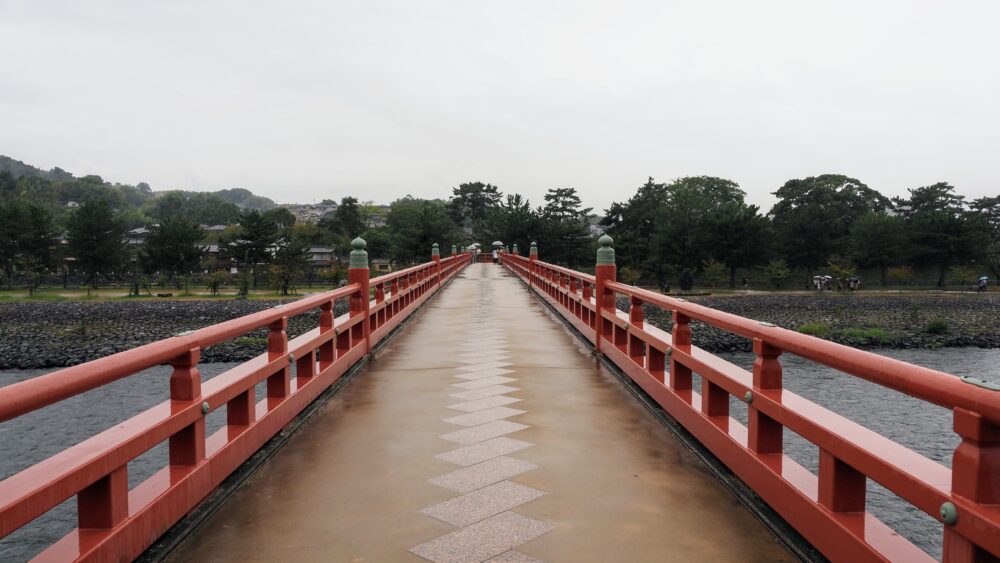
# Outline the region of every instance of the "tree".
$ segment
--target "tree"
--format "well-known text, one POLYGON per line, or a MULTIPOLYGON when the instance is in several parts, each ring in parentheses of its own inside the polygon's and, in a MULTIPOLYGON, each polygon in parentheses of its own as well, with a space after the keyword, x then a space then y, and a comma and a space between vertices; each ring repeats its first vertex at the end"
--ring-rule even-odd
POLYGON ((127 227, 107 201, 101 198, 84 202, 70 217, 67 223, 68 252, 75 260, 77 265, 85 274, 88 288, 95 287, 98 275, 108 275, 122 266, 127 256, 125 238, 127 227))
POLYGON ((584 208, 575 188, 557 188, 548 190, 544 197, 546 203, 538 212, 541 222, 539 229, 538 243, 546 250, 547 261, 567 264, 572 267, 592 263, 593 254, 589 226, 589 219, 592 208, 584 208))
POLYGON ((262 215, 258 210, 242 213, 239 220, 239 229, 222 237, 219 244, 220 253, 223 257, 234 261, 250 270, 253 285, 255 288, 260 265, 265 265, 270 262, 273 256, 272 252, 281 235, 279 228, 272 220, 262 215))
POLYGON ((656 230, 656 222, 668 198, 667 185, 663 183, 656 183, 651 176, 628 201, 623 203, 615 202, 606 211, 599 224, 606 226, 606 232, 616 240, 616 254, 622 264, 635 268, 642 274, 652 276, 661 282, 665 279, 662 260, 653 249, 653 236, 656 230))
POLYGON ((856 219, 850 228, 850 241, 851 255, 863 267, 879 267, 881 285, 886 286, 888 268, 893 265, 899 264, 906 249, 906 237, 904 221, 902 217, 897 215, 890 215, 882 210, 865 214, 856 219))
POLYGON ((938 269, 938 287, 944 286, 947 271, 950 266, 963 264, 984 256, 988 239, 983 215, 968 211, 963 197, 954 192, 954 187, 943 181, 932 185, 908 190, 910 198, 896 198, 895 202, 903 216, 908 228, 911 257, 918 265, 933 266, 938 269))
POLYGON ((352 239, 360 235, 365 229, 365 225, 361 214, 361 210, 357 198, 351 197, 343 197, 331 220, 326 222, 321 221, 321 227, 325 227, 332 232, 348 239, 352 239))
POLYGON ((459 225, 475 232, 486 217, 490 209, 499 204, 503 194, 498 187, 490 184, 478 181, 464 183, 452 189, 452 195, 448 203, 448 209, 454 222, 459 225))
POLYGON ((204 231, 199 226, 181 216, 172 216, 165 219, 157 226, 150 227, 150 233, 143 244, 143 260, 146 271, 166 274, 171 280, 176 280, 176 276, 188 274, 199 267, 203 252, 199 244, 204 236, 204 231))
POLYGON ((31 203, 25 203, 13 198, 0 198, 0 268, 4 273, 8 288, 12 288, 16 272, 22 272, 39 280, 52 267, 54 256, 53 247, 56 234, 52 215, 44 207, 31 203))
POLYGON ((986 251, 987 265, 996 279, 1000 277, 1000 196, 985 197, 972 201, 970 205, 971 209, 982 217, 982 223, 989 242, 986 251))
POLYGON ((289 229, 285 234, 283 243, 278 246, 268 270, 271 280, 272 287, 283 295, 288 295, 290 291, 295 291, 294 281, 300 277, 309 266, 310 253, 308 240, 294 236, 289 229))
MULTIPOLYGON (((734 214, 744 203, 744 193, 735 182, 720 178, 701 176, 680 178, 665 187, 665 200, 656 213, 652 239, 651 252, 665 264, 658 269, 661 276, 667 270, 694 269, 712 258, 713 243, 729 244, 729 241, 721 241, 719 233, 715 232, 720 221, 719 210, 725 208, 734 214)), ((735 264, 738 260, 737 247, 734 242, 729 256, 719 257, 735 264)), ((664 279, 660 277, 657 281, 662 283, 664 279)))
POLYGON ((536 242, 542 237, 541 226, 541 217, 520 194, 508 194, 503 202, 490 208, 480 224, 478 235, 481 243, 488 244, 495 240, 499 240, 509 245, 518 244, 525 254, 532 241, 536 242))
POLYGON ((230 224, 238 220, 240 216, 240 209, 237 205, 227 202, 215 194, 194 192, 171 191, 152 199, 145 205, 149 216, 155 220, 160 221, 172 216, 182 216, 197 224, 230 224))
POLYGON ((736 285, 737 270, 741 268, 749 268, 766 262, 768 257, 771 228, 769 220, 761 215, 756 205, 748 205, 738 200, 730 200, 719 205, 710 213, 707 222, 707 232, 704 238, 712 256, 728 268, 729 286, 734 289, 736 285))
POLYGON ((779 248, 791 266, 805 269, 810 279, 814 269, 824 264, 828 256, 844 252, 849 245, 847 239, 851 226, 857 218, 868 213, 883 211, 891 208, 891 202, 887 198, 856 179, 841 175, 827 174, 814 177, 789 180, 773 194, 779 199, 770 212, 779 248))
POLYGON ((460 240, 457 226, 452 219, 444 202, 440 200, 426 200, 413 198, 408 196, 392 203, 387 220, 387 225, 390 236, 390 254, 393 259, 403 263, 423 262, 429 259, 432 244, 436 242, 443 246, 447 241, 460 240))
POLYGON ((277 225, 279 229, 285 230, 291 228, 296 225, 296 219, 293 213, 286 208, 282 207, 276 207, 276 208, 263 212, 263 216, 277 225))

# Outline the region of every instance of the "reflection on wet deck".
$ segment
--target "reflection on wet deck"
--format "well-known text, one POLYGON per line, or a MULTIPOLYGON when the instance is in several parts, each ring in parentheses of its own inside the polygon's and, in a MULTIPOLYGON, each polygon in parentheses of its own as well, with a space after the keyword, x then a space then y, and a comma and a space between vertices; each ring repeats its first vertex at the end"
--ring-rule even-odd
POLYGON ((514 278, 492 263, 471 266, 423 310, 348 387, 336 396, 172 556, 175 561, 422 561, 668 561, 673 560, 776 561, 793 559, 763 526, 596 361, 514 278))

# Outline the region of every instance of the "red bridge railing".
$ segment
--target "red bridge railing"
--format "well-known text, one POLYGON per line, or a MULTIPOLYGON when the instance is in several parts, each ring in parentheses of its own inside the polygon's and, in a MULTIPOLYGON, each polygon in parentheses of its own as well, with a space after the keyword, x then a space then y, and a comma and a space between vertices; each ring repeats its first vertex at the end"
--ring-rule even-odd
POLYGON ((0 423, 155 366, 171 363, 170 399, 0 482, 0 537, 6 536, 75 495, 78 509, 78 528, 40 554, 36 560, 69 561, 118 561, 136 558, 334 382, 365 357, 367 352, 470 261, 463 255, 440 259, 435 244, 433 261, 370 280, 364 241, 357 239, 352 255, 348 286, 0 388, 0 423), (267 326, 267 352, 202 383, 197 366, 201 349, 267 326), (169 464, 130 491, 128 486, 127 463, 166 440, 169 445, 169 464), (289 318, 319 309, 319 326, 291 340, 285 331, 289 318), (226 426, 206 437, 205 416, 219 408, 226 408, 226 426), (347 300, 349 313, 334 317, 336 301, 347 300), (256 402, 255 385, 266 380, 266 398, 256 402), (295 364, 296 378, 291 378, 291 364, 295 364))
POLYGON ((527 283, 606 356, 829 559, 836 561, 921 561, 931 557, 865 510, 866 479, 871 479, 944 524, 943 560, 967 562, 993 560, 1000 555, 1000 391, 981 386, 984 382, 960 378, 616 282, 616 273, 610 237, 603 237, 595 276, 538 261, 534 245, 530 258, 504 253, 501 262, 527 283), (961 438, 951 469, 783 388, 780 356, 784 351, 954 411, 954 430, 961 438), (692 319, 752 340, 756 358, 751 373, 691 344, 692 319), (782 453, 783 428, 788 428, 819 448, 818 476, 782 453), (673 330, 670 334, 644 321, 643 304, 672 312, 673 330), (748 403, 747 426, 729 415, 731 395, 748 403), (629 312, 617 309, 617 295, 629 298, 629 312), (692 372, 701 376, 701 392, 692 388, 692 372))

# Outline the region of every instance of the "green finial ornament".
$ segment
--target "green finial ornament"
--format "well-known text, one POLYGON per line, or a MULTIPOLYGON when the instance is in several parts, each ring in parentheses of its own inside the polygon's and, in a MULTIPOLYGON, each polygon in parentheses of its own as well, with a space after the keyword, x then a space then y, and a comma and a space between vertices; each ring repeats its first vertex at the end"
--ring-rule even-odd
POLYGON ((352 268, 369 268, 368 259, 368 254, 365 249, 367 245, 366 241, 359 237, 354 239, 351 243, 353 249, 350 254, 349 267, 352 268))
POLYGON ((454 243, 452 246, 451 252, 452 250, 452 254, 457 254, 457 247, 454 243))
POLYGON ((437 243, 433 243, 431 253, 432 257, 439 257, 440 255, 439 246, 437 243))
POLYGON ((517 243, 514 243, 513 246, 513 253, 517 254, 519 252, 517 243))
POLYGON ((613 242, 613 238, 606 234, 601 236, 598 241, 600 246, 597 251, 596 256, 596 261, 597 265, 615 265, 615 252, 612 246, 613 242))
POLYGON ((538 253, 537 242, 533 241, 530 245, 529 254, 532 255, 536 255, 536 257, 538 253))

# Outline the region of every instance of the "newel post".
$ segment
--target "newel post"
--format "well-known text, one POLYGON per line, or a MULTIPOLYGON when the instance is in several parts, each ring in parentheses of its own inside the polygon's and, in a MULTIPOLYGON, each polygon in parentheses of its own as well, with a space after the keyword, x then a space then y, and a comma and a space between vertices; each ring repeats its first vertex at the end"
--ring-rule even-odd
POLYGON ((596 288, 597 321, 595 329, 595 348, 600 351, 602 337, 610 337, 613 326, 611 322, 604 319, 602 311, 615 309, 614 293, 606 287, 606 283, 616 281, 616 271, 615 252, 612 246, 614 240, 608 235, 603 235, 599 240, 599 247, 596 253, 596 264, 595 268, 596 288))
POLYGON ((513 246, 512 250, 512 254, 515 256, 519 256, 519 251, 517 243, 514 243, 513 246))
POLYGON ((451 256, 453 257, 457 256, 457 246, 454 244, 453 243, 451 250, 451 256))
POLYGON ((439 245, 433 242, 431 252, 431 257, 433 264, 434 279, 435 283, 440 284, 440 274, 441 270, 440 261, 441 260, 440 255, 439 245))
POLYGON ((359 237, 353 240, 351 244, 353 249, 350 254, 348 278, 350 284, 358 283, 360 287, 359 293, 352 296, 350 300, 350 317, 364 315, 362 321, 352 326, 351 331, 352 346, 356 343, 363 340, 366 354, 371 352, 370 335, 370 274, 368 260, 368 254, 365 249, 367 245, 365 240, 359 237))
POLYGON ((537 269, 538 253, 537 243, 533 241, 530 245, 529 254, 529 285, 533 285, 534 277, 536 273, 537 269))

